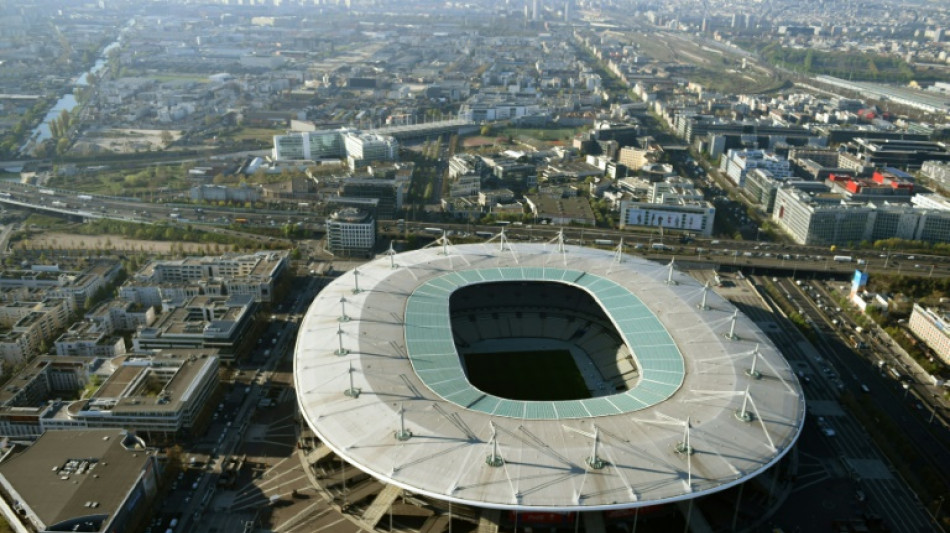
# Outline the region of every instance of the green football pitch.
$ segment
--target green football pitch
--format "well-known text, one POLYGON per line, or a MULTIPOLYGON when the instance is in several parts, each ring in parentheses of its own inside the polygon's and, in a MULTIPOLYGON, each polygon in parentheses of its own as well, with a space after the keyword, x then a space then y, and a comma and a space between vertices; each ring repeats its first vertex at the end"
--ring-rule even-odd
POLYGON ((484 392, 507 399, 533 401, 575 400, 591 397, 586 385, 569 351, 565 350, 553 350, 551 351, 507 352, 480 354, 465 354, 464 359, 469 380, 473 385, 484 392))

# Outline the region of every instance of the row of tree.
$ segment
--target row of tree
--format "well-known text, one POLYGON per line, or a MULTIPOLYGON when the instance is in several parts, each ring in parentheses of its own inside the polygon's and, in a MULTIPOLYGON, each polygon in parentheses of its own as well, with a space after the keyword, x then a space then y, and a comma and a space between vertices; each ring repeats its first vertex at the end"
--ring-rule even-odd
POLYGON ((907 83, 920 77, 913 67, 900 58, 857 52, 827 51, 784 47, 777 43, 770 43, 759 50, 760 54, 769 62, 793 71, 811 74, 822 74, 853 79, 874 81, 907 83))

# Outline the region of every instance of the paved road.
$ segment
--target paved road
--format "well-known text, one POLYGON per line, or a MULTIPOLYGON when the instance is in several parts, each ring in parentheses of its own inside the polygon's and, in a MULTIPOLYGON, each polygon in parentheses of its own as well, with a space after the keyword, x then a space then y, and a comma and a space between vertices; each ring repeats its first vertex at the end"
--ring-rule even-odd
POLYGON ((847 416, 838 401, 840 392, 838 380, 824 369, 828 368, 835 374, 839 374, 834 361, 829 361, 828 346, 821 342, 815 348, 803 338, 795 326, 782 315, 762 309, 760 297, 748 280, 739 280, 749 291, 744 295, 732 298, 757 323, 766 324, 764 331, 782 350, 786 357, 801 376, 808 376, 809 380, 804 386, 809 408, 808 424, 818 424, 818 417, 822 418, 822 426, 834 431, 834 436, 826 436, 827 443, 837 461, 837 467, 850 475, 855 487, 866 494, 868 507, 876 511, 894 532, 913 533, 933 531, 934 525, 930 517, 907 486, 895 473, 862 426, 855 420, 847 416))

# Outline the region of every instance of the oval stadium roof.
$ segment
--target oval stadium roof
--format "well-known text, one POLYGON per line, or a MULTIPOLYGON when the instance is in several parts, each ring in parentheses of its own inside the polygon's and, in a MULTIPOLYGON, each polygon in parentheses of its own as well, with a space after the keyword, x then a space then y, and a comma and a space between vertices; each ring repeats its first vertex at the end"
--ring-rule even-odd
POLYGON ((792 369, 768 338, 731 304, 709 290, 706 309, 698 309, 705 290, 694 278, 644 259, 595 249, 505 242, 429 248, 377 259, 339 277, 317 296, 303 320, 295 351, 295 382, 301 413, 321 440, 342 458, 381 480, 420 494, 476 506, 508 509, 560 511, 628 508, 684 500, 731 487, 769 468, 797 441, 805 415, 804 397, 792 369), (547 281, 571 285, 592 295, 631 352, 640 376, 626 391, 605 390, 585 400, 521 401, 496 397, 478 390, 467 379, 454 342, 448 296, 462 286, 495 281, 547 281))

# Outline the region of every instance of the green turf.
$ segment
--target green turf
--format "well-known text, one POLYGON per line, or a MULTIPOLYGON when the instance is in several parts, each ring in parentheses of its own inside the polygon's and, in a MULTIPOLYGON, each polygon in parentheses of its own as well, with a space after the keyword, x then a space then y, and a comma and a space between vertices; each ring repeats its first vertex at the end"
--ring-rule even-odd
POLYGON ((568 350, 551 350, 544 351, 473 354, 464 355, 468 379, 475 387, 487 393, 507 399, 533 401, 575 400, 591 397, 582 376, 568 350))

